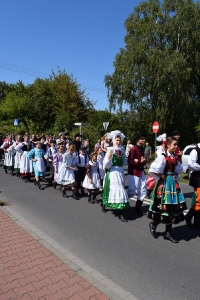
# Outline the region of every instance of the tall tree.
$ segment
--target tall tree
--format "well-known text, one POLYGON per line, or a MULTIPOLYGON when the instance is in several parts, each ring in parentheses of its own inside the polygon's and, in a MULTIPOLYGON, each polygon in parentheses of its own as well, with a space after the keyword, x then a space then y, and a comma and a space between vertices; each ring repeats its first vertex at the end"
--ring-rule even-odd
POLYGON ((186 142, 194 130, 195 126, 199 124, 198 113, 200 106, 200 51, 200 8, 199 3, 189 0, 165 0, 161 2, 157 0, 149 0, 136 7, 125 22, 125 26, 127 33, 124 40, 125 45, 116 56, 114 62, 114 71, 112 75, 107 74, 105 77, 105 84, 109 92, 109 97, 110 107, 115 109, 116 105, 121 106, 124 102, 130 105, 131 108, 141 116, 147 115, 146 125, 148 128, 154 120, 159 121, 161 130, 170 132, 173 128, 178 127, 182 132, 183 140, 186 142))

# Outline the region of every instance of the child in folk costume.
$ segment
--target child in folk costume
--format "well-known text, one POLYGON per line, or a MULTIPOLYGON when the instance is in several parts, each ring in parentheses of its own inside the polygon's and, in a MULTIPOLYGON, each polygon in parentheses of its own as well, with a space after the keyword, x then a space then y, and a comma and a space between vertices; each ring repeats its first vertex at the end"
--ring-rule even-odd
POLYGON ((32 145, 29 139, 29 135, 25 134, 27 135, 24 135, 24 141, 15 146, 15 150, 18 151, 22 151, 20 159, 20 176, 24 181, 25 182, 30 182, 31 173, 33 172, 33 167, 32 160, 29 159, 27 155, 30 150, 32 150, 32 145))
POLYGON ((56 153, 57 153, 56 144, 56 140, 51 139, 49 142, 50 146, 50 148, 48 145, 47 150, 45 156, 45 157, 49 164, 50 168, 50 173, 49 184, 47 185, 52 186, 53 186, 54 174, 53 158, 56 153))
POLYGON ((84 147, 81 147, 79 151, 80 153, 77 157, 77 171, 75 172, 76 178, 77 192, 78 196, 84 196, 85 194, 83 186, 81 184, 83 183, 86 173, 86 169, 89 162, 89 159, 87 153, 86 155, 86 150, 88 150, 84 147), (78 192, 80 188, 81 192, 81 193, 78 192))
MULTIPOLYGON (((166 133, 165 133, 161 135, 156 138, 157 141, 163 144, 160 144, 162 145, 157 146, 156 151, 156 157, 158 157, 164 153, 165 153, 166 149, 167 137, 166 133)), ((150 198, 151 198, 151 194, 153 190, 156 183, 155 177, 154 179, 150 174, 146 181, 147 191, 147 197, 150 198)))
POLYGON ((166 153, 159 156, 154 161, 151 165, 149 170, 149 174, 153 176, 157 181, 153 193, 151 200, 151 203, 149 208, 148 217, 154 221, 149 224, 151 235, 155 238, 157 238, 156 231, 158 224, 162 222, 162 223, 166 224, 166 228, 164 236, 164 239, 168 240, 174 243, 179 243, 171 234, 172 224, 176 224, 184 220, 183 210, 187 208, 182 192, 177 179, 176 175, 182 173, 182 166, 175 153, 177 145, 177 140, 172 137, 167 137, 167 149, 166 153))
POLYGON ((6 140, 1 147, 4 151, 4 165, 5 173, 8 173, 7 170, 11 170, 12 174, 13 175, 14 175, 13 170, 14 172, 14 149, 11 147, 13 143, 11 135, 8 135, 6 140))
POLYGON ((58 176, 58 172, 60 171, 60 168, 62 164, 63 158, 63 156, 65 152, 65 148, 63 143, 60 143, 57 147, 57 152, 53 157, 53 164, 52 162, 54 169, 54 180, 53 185, 54 189, 56 189, 58 176))
POLYGON ((33 163, 33 165, 35 176, 35 185, 38 186, 39 190, 41 188, 40 181, 40 177, 44 177, 45 172, 46 168, 45 163, 45 157, 44 159, 45 154, 44 150, 41 148, 41 144, 39 141, 35 144, 35 148, 28 152, 27 155, 30 160, 32 159, 33 163))
POLYGON ((102 204, 102 211, 105 212, 105 207, 109 207, 115 211, 121 221, 125 222, 127 221, 124 214, 125 210, 130 207, 129 199, 125 187, 124 174, 123 165, 127 163, 126 159, 126 155, 124 149, 120 145, 125 136, 119 131, 117 130, 107 134, 110 140, 111 138, 114 146, 108 147, 103 163, 104 169, 107 170, 104 181, 103 193, 102 204))
POLYGON ((98 203, 97 199, 96 198, 96 194, 98 193, 99 189, 101 186, 100 177, 99 168, 97 160, 97 156, 96 152, 92 152, 90 155, 90 160, 87 166, 87 169, 85 178, 83 182, 83 187, 87 189, 88 191, 88 202, 92 204, 98 203), (92 193, 93 191, 93 197, 91 200, 92 193))
POLYGON ((10 146, 10 150, 13 149, 14 153, 14 169, 17 177, 20 177, 20 162, 21 158, 22 150, 17 148, 16 150, 16 147, 17 145, 21 143, 22 143, 23 139, 21 135, 18 135, 15 142, 10 146))
POLYGON ((105 174, 105 171, 103 167, 103 163, 104 157, 102 156, 103 152, 101 148, 99 147, 96 152, 97 154, 97 161, 99 165, 100 179, 101 183, 101 187, 103 187, 103 182, 105 174))
POLYGON ((63 156, 63 160, 59 171, 58 174, 57 181, 61 186, 62 193, 63 197, 66 197, 66 187, 67 185, 71 185, 73 198, 77 200, 79 199, 76 192, 75 185, 75 173, 74 173, 76 169, 76 156, 75 154, 76 148, 74 145, 70 145, 68 150, 67 151, 63 156))

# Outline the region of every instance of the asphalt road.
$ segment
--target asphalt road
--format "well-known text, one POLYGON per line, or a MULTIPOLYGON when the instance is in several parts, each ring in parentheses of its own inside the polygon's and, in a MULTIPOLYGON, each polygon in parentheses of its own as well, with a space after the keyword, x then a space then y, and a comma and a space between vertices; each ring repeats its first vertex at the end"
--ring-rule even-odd
MULTIPOLYGON (((199 242, 200 230, 189 230, 184 222, 174 227, 173 232, 174 236, 180 241, 177 245, 164 240, 162 234, 165 226, 160 224, 157 231, 161 233, 156 240, 151 237, 148 226, 149 222, 146 216, 138 218, 134 213, 134 208, 135 202, 131 200, 131 206, 128 216, 128 223, 123 223, 108 210, 105 214, 101 212, 100 204, 89 204, 86 197, 79 200, 75 200, 71 197, 64 199, 58 187, 56 191, 51 187, 46 188, 43 182, 44 189, 40 190, 31 183, 25 183, 19 179, 10 175, 5 175, 1 166, 0 170, 1 190, 0 199, 8 202, 11 207, 31 223, 62 245, 64 247, 79 257, 89 265, 141 300, 168 300, 172 299, 181 300, 200 300, 199 281, 199 275, 200 257, 199 242)), ((182 184, 182 188, 189 205, 192 190, 188 185, 182 184)), ((148 210, 148 205, 144 205, 144 210, 148 210)), ((69 197, 72 193, 68 191, 69 197)), ((99 194, 98 198, 100 201, 101 197, 99 194)))

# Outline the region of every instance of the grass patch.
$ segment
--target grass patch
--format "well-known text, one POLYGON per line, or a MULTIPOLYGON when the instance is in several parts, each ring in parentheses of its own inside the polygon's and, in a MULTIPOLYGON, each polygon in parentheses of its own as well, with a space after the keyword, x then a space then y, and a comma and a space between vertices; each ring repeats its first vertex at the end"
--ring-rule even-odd
POLYGON ((180 176, 180 182, 183 183, 189 184, 188 175, 185 173, 181 173, 180 176))
POLYGON ((4 201, 0 200, 0 206, 4 206, 8 204, 4 201))

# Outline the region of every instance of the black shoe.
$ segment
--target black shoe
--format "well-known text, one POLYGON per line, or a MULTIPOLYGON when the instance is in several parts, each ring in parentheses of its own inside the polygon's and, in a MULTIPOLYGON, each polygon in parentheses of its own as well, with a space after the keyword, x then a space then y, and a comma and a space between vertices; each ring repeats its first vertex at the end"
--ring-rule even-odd
POLYGON ((139 200, 137 200, 136 203, 135 209, 135 213, 139 215, 144 215, 146 214, 142 212, 142 207, 143 201, 139 200))
POLYGON ((96 194, 94 194, 92 200, 94 204, 97 203, 98 204, 99 203, 97 199, 96 198, 96 194))
POLYGON ((53 185, 52 181, 49 181, 47 186, 50 187, 54 186, 53 185))
POLYGON ((188 228, 192 229, 193 228, 193 224, 191 222, 191 220, 190 220, 185 217, 186 225, 187 223, 188 228))
POLYGON ((73 192, 72 196, 75 200, 79 200, 79 198, 76 191, 74 190, 72 190, 72 194, 73 192))
POLYGON ((56 189, 57 184, 58 183, 54 181, 53 184, 53 188, 56 189))
POLYGON ((102 212, 105 213, 106 213, 105 204, 104 206, 103 202, 101 202, 102 212))
POLYGON ((126 218, 125 218, 123 214, 120 213, 119 215, 119 219, 123 222, 128 222, 126 218))
POLYGON ((173 243, 179 243, 179 241, 178 241, 172 237, 171 233, 169 232, 165 232, 164 237, 165 240, 168 240, 173 243))
POLYGON ((85 196, 85 192, 82 188, 81 191, 81 196, 85 196))
POLYGON ((77 197, 81 197, 82 196, 81 192, 80 194, 78 190, 76 193, 77 197))
POLYGON ((149 225, 151 235, 155 238, 157 238, 156 233, 156 228, 153 223, 152 221, 149 225))
POLYGON ((66 190, 64 188, 62 191, 62 196, 65 197, 66 197, 66 190))
POLYGON ((91 196, 88 197, 88 202, 91 204, 93 204, 93 202, 91 198, 91 196))

